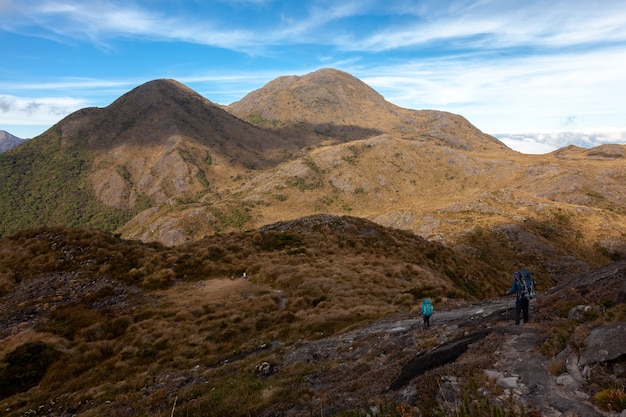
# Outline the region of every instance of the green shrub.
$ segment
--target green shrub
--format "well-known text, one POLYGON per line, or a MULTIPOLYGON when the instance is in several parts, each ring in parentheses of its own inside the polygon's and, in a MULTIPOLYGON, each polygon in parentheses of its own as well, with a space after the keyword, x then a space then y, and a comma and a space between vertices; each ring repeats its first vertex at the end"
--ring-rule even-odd
POLYGON ((270 251, 277 250, 281 250, 287 247, 298 247, 303 244, 302 240, 296 235, 288 233, 262 233, 260 239, 257 243, 258 247, 263 250, 270 251))

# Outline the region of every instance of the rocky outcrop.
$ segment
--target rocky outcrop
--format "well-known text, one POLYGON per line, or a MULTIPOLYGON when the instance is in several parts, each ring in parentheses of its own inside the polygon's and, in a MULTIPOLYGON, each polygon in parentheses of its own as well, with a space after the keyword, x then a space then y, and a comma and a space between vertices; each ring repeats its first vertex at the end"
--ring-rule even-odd
POLYGON ((590 334, 587 338, 587 345, 581 356, 580 363, 582 366, 606 362, 618 359, 622 357, 626 357, 626 322, 618 322, 597 328, 592 330, 590 334))

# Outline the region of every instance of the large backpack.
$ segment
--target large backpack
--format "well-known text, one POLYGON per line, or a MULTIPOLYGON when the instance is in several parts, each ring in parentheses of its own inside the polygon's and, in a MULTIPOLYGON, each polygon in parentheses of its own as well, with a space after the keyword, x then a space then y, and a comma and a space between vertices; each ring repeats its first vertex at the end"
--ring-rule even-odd
POLYGON ((518 280, 518 294, 521 299, 529 300, 535 298, 536 295, 535 290, 535 283, 532 278, 530 270, 526 269, 520 269, 520 277, 518 280))
POLYGON ((433 306, 430 301, 429 299, 425 299, 422 306, 421 311, 422 316, 427 317, 431 316, 433 312, 433 306))

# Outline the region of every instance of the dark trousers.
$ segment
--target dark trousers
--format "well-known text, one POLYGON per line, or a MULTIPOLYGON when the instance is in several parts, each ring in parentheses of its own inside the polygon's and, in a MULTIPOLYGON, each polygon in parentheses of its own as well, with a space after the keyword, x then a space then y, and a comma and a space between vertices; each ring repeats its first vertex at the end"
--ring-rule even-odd
POLYGON ((431 315, 424 315, 423 318, 423 326, 425 327, 429 327, 430 323, 429 324, 430 316, 431 315))
POLYGON ((517 298, 515 308, 515 324, 518 325, 520 324, 520 316, 524 317, 523 318, 523 322, 526 323, 529 321, 529 300, 517 298))

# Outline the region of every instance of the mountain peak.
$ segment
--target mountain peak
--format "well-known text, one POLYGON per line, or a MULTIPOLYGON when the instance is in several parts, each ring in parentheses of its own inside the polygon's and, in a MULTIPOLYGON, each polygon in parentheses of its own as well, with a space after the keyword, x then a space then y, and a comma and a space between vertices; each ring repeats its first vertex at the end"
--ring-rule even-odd
POLYGON ((198 107, 207 108, 214 110, 220 108, 193 90, 181 83, 171 79, 156 79, 145 83, 134 88, 120 97, 104 109, 108 112, 123 118, 129 115, 147 117, 146 111, 152 114, 157 114, 157 118, 160 119, 173 111, 176 115, 181 107, 186 110, 191 110, 198 107))
POLYGON ((403 108, 389 102, 380 94, 364 82, 345 72, 328 67, 302 76, 284 76, 271 81, 261 88, 250 93, 241 100, 228 106, 227 110, 238 117, 253 123, 266 127, 296 127, 301 136, 303 124, 310 126, 309 130, 324 136, 340 137, 349 140, 361 139, 386 133, 409 139, 433 140, 448 146, 469 150, 478 149, 490 149, 507 150, 506 146, 497 139, 482 132, 462 117, 451 113, 433 110, 414 110, 403 108))
POLYGON ((255 116, 271 121, 279 121, 286 124, 308 123, 315 124, 329 123, 343 125, 374 127, 372 120, 376 119, 375 112, 382 111, 386 113, 395 106, 387 102, 379 93, 357 78, 345 72, 329 68, 325 68, 302 76, 282 76, 271 81, 262 88, 252 92, 241 100, 228 106, 228 110, 239 117, 246 119, 255 116))
POLYGON ((204 101, 206 99, 187 86, 175 80, 163 78, 160 78, 155 80, 149 81, 133 89, 116 100, 111 106, 120 101, 128 100, 130 99, 139 100, 139 105, 143 101, 147 101, 155 99, 171 99, 180 96, 188 96, 201 97, 204 101))

